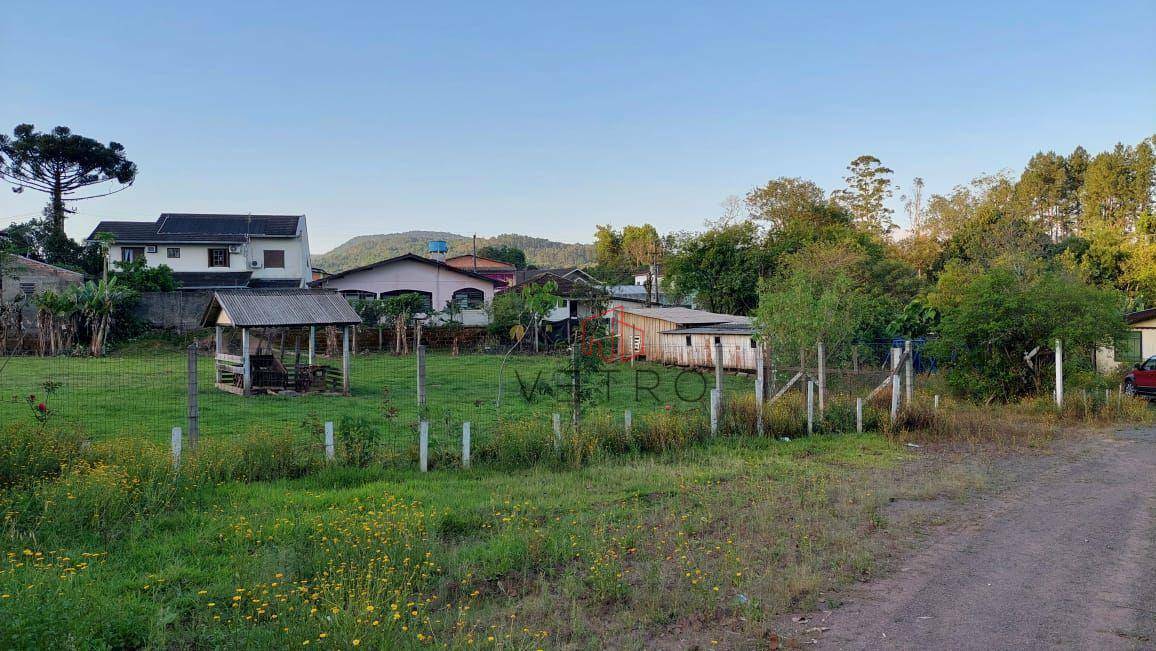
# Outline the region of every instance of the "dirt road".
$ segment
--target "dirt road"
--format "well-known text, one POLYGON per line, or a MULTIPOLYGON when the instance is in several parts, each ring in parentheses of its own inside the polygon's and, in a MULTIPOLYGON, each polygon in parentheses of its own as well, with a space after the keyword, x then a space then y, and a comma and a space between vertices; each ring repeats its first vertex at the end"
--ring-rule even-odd
POLYGON ((1121 431, 1105 438, 1061 445, 1053 456, 1029 464, 1010 475, 1008 489, 966 508, 962 524, 933 535, 924 550, 913 555, 892 577, 874 582, 851 594, 842 608, 812 616, 806 627, 828 629, 816 636, 822 649, 1156 649, 1156 429, 1121 431))

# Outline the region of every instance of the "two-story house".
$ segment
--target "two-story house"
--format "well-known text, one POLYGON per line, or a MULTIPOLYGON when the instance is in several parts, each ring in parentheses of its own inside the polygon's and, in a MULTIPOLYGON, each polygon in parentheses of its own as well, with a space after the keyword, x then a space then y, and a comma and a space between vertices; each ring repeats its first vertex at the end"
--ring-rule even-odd
POLYGON ((111 240, 108 263, 144 259, 149 267, 169 265, 183 289, 260 288, 283 288, 304 287, 312 278, 306 220, 303 215, 252 215, 163 213, 155 222, 103 221, 94 229, 87 241, 97 241, 107 235, 111 240))

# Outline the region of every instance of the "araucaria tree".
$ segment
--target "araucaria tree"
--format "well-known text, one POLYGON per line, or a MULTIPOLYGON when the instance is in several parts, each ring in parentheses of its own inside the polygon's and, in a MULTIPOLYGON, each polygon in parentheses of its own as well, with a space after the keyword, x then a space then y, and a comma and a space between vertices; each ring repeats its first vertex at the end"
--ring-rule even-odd
POLYGON ((69 211, 65 202, 105 196, 127 189, 135 180, 138 167, 124 156, 124 147, 115 141, 105 145, 95 140, 72 133, 68 127, 58 126, 48 133, 36 132, 32 124, 20 124, 15 128, 11 137, 0 135, 0 178, 12 184, 15 192, 29 189, 49 194, 50 201, 45 213, 52 221, 54 231, 63 235, 65 217, 69 211))

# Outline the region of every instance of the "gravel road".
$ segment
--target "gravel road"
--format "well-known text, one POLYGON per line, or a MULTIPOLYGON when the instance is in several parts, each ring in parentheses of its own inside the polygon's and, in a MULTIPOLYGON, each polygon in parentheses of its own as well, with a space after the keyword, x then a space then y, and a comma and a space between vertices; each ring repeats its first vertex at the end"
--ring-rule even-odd
POLYGON ((814 630, 820 649, 1156 649, 1156 429, 1120 431, 1106 437, 1059 445, 1057 453, 1013 471, 1006 489, 966 507, 961 526, 932 535, 927 547, 907 560, 894 576, 868 584, 851 594, 842 608, 813 615, 806 625, 814 630))

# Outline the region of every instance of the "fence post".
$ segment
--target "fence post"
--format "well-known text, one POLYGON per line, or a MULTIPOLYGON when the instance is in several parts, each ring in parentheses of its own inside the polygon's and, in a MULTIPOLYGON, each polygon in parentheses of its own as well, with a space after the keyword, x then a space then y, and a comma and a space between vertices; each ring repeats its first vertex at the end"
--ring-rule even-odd
POLYGON ((416 366, 417 400, 420 413, 424 414, 426 403, 426 389, 425 385, 426 371, 426 349, 425 345, 419 345, 415 347, 416 361, 416 366))
POLYGON ((913 341, 907 338, 904 343, 904 351, 906 355, 904 364, 905 384, 905 404, 909 406, 912 404, 913 396, 914 363, 913 360, 913 341))
POLYGON ((901 356, 901 349, 893 346, 891 349, 891 378, 892 382, 891 391, 891 400, 890 419, 893 424, 897 420, 899 405, 900 381, 901 383, 899 364, 901 356))
POLYGON ((325 456, 328 461, 333 461, 335 457, 334 430, 334 426, 332 421, 326 421, 324 424, 324 436, 325 456))
POLYGON ((315 364, 315 352, 316 330, 316 326, 309 326, 308 364, 311 366, 315 364))
POLYGON ((470 468, 471 446, 471 423, 467 421, 463 423, 462 430, 462 462, 463 468, 470 468))
POLYGON ((856 397, 856 429, 857 433, 863 433, 863 397, 856 397))
POLYGON ((576 434, 579 430, 581 407, 581 401, 580 352, 578 344, 571 344, 572 386, 572 427, 576 434))
POLYGON ((814 396, 815 382, 812 380, 808 380, 807 387, 807 434, 810 435, 813 433, 814 412, 814 396))
POLYGON ((939 394, 935 394, 933 398, 933 410, 938 413, 939 407, 939 402, 940 398, 939 394))
MULTIPOLYGON (((214 349, 214 357, 216 361, 223 352, 223 327, 219 325, 215 326, 214 349)), ((214 361, 215 384, 221 384, 221 370, 219 365, 214 361)))
POLYGON ((250 352, 249 353, 250 341, 248 328, 242 328, 242 350, 243 366, 242 370, 243 374, 243 392, 246 397, 251 394, 252 382, 250 352))
POLYGON ((631 437, 632 431, 632 413, 630 409, 626 409, 624 413, 624 428, 627 438, 631 437))
POLYGON ((173 463, 173 467, 175 468, 179 467, 182 448, 182 431, 180 427, 173 427, 171 433, 171 444, 173 463))
POLYGON ((187 424, 191 449, 196 449, 199 441, 199 409, 198 386, 198 363, 197 346, 194 342, 188 348, 188 362, 187 366, 188 378, 188 407, 187 424))
POLYGON ((825 344, 821 341, 817 341, 817 364, 818 386, 818 399, 819 415, 821 420, 825 412, 826 378, 825 351, 825 344))
POLYGON ((716 388, 721 394, 723 387, 723 377, 724 373, 723 358, 723 350, 721 342, 716 340, 714 343, 714 353, 716 388))
POLYGON ((343 328, 342 349, 342 372, 343 394, 347 396, 350 395, 351 378, 350 377, 350 347, 351 331, 354 326, 346 326, 343 328))
POLYGON ((428 471, 428 457, 429 435, 429 422, 425 420, 420 421, 419 440, 419 459, 420 471, 424 473, 428 471))
POLYGON ((556 454, 561 454, 562 444, 562 439, 561 416, 559 413, 555 412, 552 419, 553 423, 554 447, 556 454))
POLYGON ((1062 409, 1064 396, 1063 379, 1063 360, 1062 341, 1056 338, 1055 345, 1055 400, 1057 407, 1062 409))
POLYGON ((764 350, 762 345, 758 343, 756 353, 756 372, 755 391, 756 413, 756 431, 758 436, 763 436, 765 427, 764 426, 765 379, 765 369, 764 350))
POLYGON ((710 427, 712 436, 717 436, 719 429, 719 422, 721 406, 721 393, 719 389, 712 389, 710 396, 710 427))

